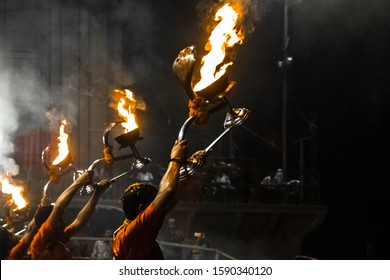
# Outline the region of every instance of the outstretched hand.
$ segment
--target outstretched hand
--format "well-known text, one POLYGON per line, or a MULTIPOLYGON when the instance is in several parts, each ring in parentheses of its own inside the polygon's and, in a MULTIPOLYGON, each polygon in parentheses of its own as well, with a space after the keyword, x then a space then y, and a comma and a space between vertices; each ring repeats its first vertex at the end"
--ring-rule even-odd
POLYGON ((93 171, 90 171, 88 170, 83 173, 76 179, 75 183, 82 185, 87 185, 91 183, 93 175, 93 171))
POLYGON ((111 181, 108 179, 104 179, 102 180, 98 183, 93 185, 93 187, 95 190, 95 192, 99 192, 102 193, 111 185, 111 181))
POLYGON ((196 152, 190 157, 195 159, 197 160, 204 161, 205 157, 206 157, 206 153, 205 150, 200 150, 196 152))

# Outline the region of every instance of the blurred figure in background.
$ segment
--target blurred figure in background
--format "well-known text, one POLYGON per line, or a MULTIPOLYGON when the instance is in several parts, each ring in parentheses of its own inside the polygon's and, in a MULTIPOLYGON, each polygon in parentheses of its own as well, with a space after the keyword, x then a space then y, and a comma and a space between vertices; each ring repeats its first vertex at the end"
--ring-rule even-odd
POLYGON ((100 240, 98 240, 95 242, 91 256, 91 259, 96 260, 106 260, 113 259, 112 248, 112 234, 111 230, 106 230, 103 235, 104 239, 100 240))
POLYGON ((149 184, 155 186, 157 189, 156 185, 155 180, 156 179, 152 172, 151 165, 146 165, 142 170, 138 171, 137 175, 136 176, 136 180, 137 182, 149 184))
POLYGON ((217 196, 219 193, 219 198, 221 202, 233 202, 235 201, 236 191, 235 187, 232 184, 228 175, 220 170, 218 169, 214 176, 213 180, 212 178, 212 183, 216 186, 217 190, 217 196))
POLYGON ((209 246, 209 244, 206 238, 206 234, 203 232, 195 232, 194 235, 195 239, 196 237, 195 243, 194 245, 200 248, 194 248, 191 250, 191 254, 190 259, 195 260, 201 260, 208 259, 208 251, 204 250, 201 249, 204 248, 208 248, 209 246))
MULTIPOLYGON (((164 228, 160 233, 160 240, 162 241, 181 244, 184 240, 184 236, 182 231, 177 229, 176 222, 177 221, 173 218, 169 218, 167 227, 164 228)), ((175 260, 179 260, 182 259, 182 248, 177 246, 163 245, 165 246, 161 246, 165 259, 175 260)))

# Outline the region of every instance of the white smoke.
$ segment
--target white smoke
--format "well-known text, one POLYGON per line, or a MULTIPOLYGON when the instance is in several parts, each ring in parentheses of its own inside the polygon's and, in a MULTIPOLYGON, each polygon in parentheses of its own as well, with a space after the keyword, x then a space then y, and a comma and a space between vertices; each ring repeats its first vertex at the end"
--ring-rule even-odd
POLYGON ((19 174, 19 166, 15 160, 15 138, 20 131, 26 132, 36 130, 44 120, 44 116, 49 98, 47 98, 47 91, 43 89, 42 82, 37 75, 37 71, 30 65, 24 64, 19 62, 15 63, 10 52, 5 51, 0 54, 7 54, 0 56, 0 150, 0 175, 6 174, 10 176, 15 176, 19 174))
POLYGON ((16 109, 14 105, 14 99, 12 94, 10 90, 10 74, 4 71, 5 65, 0 60, 0 120, 0 174, 8 173, 13 176, 19 174, 19 166, 12 157, 12 155, 15 151, 15 147, 12 141, 13 136, 17 128, 18 118, 18 114, 16 109))
MULTIPOLYGON (((23 53, 21 59, 13 57, 17 52, 12 50, 26 47, 23 42, 23 37, 18 38, 13 36, 12 41, 0 39, 0 175, 7 173, 14 176, 19 174, 19 166, 15 159, 15 140, 20 132, 33 131, 43 125, 47 127, 47 120, 52 131, 58 128, 59 119, 65 118, 71 124, 76 123, 77 107, 71 99, 66 102, 57 102, 57 98, 63 100, 62 96, 57 96, 56 92, 74 92, 78 90, 79 76, 62 77, 62 88, 56 90, 52 84, 51 95, 46 87, 45 75, 36 63, 38 57, 27 57, 34 51, 23 53)), ((60 1, 58 3, 69 9, 73 7, 77 12, 79 7, 90 14, 91 24, 96 27, 100 24, 95 17, 95 13, 99 13, 109 7, 117 23, 127 23, 128 36, 135 37, 136 45, 132 45, 133 49, 128 50, 129 54, 136 54, 128 63, 132 65, 131 73, 127 69, 123 69, 123 63, 119 61, 112 61, 108 68, 116 73, 112 82, 116 85, 133 84, 135 79, 133 73, 137 73, 136 81, 147 79, 156 67, 160 67, 160 61, 153 49, 154 42, 149 30, 154 26, 153 16, 148 5, 137 4, 132 1, 116 1, 111 3, 93 0, 73 1, 60 1), (152 50, 144 53, 139 51, 146 48, 152 50)), ((92 78, 88 95, 101 95, 102 101, 105 94, 101 91, 102 85, 107 84, 107 77, 96 74, 91 66, 83 61, 82 68, 83 73, 89 72, 92 78)), ((19 22, 11 21, 17 25, 14 29, 18 31, 29 22, 34 26, 34 33, 36 38, 47 35, 47 27, 41 25, 43 21, 32 17, 19 22)), ((65 45, 74 43, 65 41, 61 42, 65 45)))

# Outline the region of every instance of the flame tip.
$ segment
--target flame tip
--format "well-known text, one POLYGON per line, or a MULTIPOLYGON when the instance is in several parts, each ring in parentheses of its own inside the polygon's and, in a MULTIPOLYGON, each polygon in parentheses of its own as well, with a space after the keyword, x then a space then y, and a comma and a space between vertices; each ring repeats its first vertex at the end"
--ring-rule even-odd
POLYGON ((208 52, 202 59, 202 65, 200 71, 200 76, 201 78, 194 87, 194 91, 198 92, 207 87, 213 83, 226 73, 228 67, 234 63, 231 60, 227 61, 226 56, 227 52, 237 44, 241 44, 243 41, 244 35, 237 26, 239 14, 228 2, 216 11, 214 20, 218 22, 211 33, 205 48, 208 52))
POLYGON ((126 89, 122 90, 118 90, 117 92, 121 93, 125 97, 120 97, 116 106, 119 115, 124 121, 122 124, 126 133, 133 130, 138 127, 135 117, 136 104, 136 100, 133 93, 130 89, 126 89))

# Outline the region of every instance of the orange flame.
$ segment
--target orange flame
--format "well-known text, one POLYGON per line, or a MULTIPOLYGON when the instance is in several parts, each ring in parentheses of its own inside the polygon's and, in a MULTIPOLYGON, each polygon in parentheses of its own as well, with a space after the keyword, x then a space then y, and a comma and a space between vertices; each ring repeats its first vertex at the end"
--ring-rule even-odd
POLYGON ((120 117, 124 119, 125 122, 121 124, 125 129, 125 133, 126 133, 135 129, 138 128, 135 117, 136 101, 133 96, 133 92, 127 89, 123 90, 114 90, 114 94, 115 93, 120 95, 119 100, 117 107, 118 113, 120 117))
POLYGON ((7 178, 2 178, 0 179, 1 183, 1 189, 3 193, 10 194, 12 195, 12 199, 15 203, 17 207, 17 209, 21 209, 25 207, 27 204, 26 200, 24 199, 22 195, 23 189, 22 187, 16 186, 10 182, 7 178))
POLYGON ((69 153, 68 142, 68 135, 69 134, 65 133, 65 127, 67 124, 66 120, 62 120, 61 123, 61 127, 60 125, 58 140, 59 140, 58 147, 58 155, 55 160, 51 163, 54 165, 57 165, 61 163, 68 155, 69 153))
POLYGON ((226 51, 231 48, 236 44, 241 44, 244 38, 244 34, 239 30, 236 25, 239 15, 229 4, 226 4, 217 11, 215 17, 215 21, 220 21, 213 30, 209 38, 207 48, 210 48, 209 53, 202 58, 202 65, 200 72, 201 79, 194 87, 194 91, 197 92, 207 87, 220 78, 226 71, 227 67, 233 64, 233 62, 225 62, 226 51))

